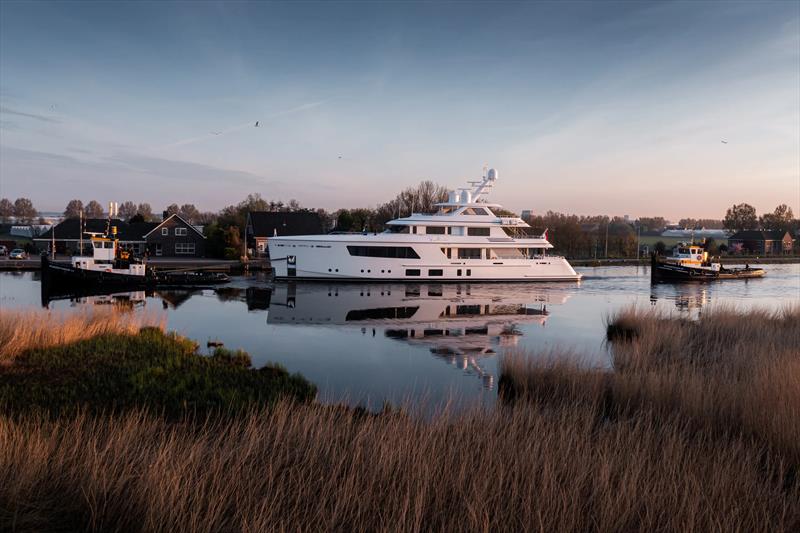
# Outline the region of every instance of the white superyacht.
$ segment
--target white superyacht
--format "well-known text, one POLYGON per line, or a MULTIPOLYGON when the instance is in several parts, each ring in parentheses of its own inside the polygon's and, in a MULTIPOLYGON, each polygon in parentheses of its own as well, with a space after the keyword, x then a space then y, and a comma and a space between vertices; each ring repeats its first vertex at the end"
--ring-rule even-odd
POLYGON ((492 210, 502 206, 486 202, 484 197, 497 181, 498 172, 490 168, 480 181, 469 182, 472 187, 450 192, 448 201, 437 204, 438 210, 435 214, 414 214, 386 222, 389 229, 381 233, 338 234, 271 237, 268 242, 271 265, 276 279, 431 281, 576 281, 581 279, 564 257, 546 254, 552 247, 545 234, 538 234, 521 218, 495 215, 492 210))

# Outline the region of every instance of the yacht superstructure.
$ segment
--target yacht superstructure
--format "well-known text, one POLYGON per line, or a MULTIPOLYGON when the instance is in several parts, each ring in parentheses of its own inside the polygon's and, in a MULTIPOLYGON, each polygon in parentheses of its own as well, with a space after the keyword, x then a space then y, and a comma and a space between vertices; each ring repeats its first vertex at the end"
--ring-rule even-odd
POLYGON ((523 219, 496 215, 492 210, 502 206, 486 202, 484 197, 497 181, 498 172, 490 168, 480 181, 469 182, 471 187, 450 192, 448 201, 437 204, 438 210, 435 214, 413 213, 409 216, 389 221, 387 231, 379 233, 339 234, 273 237, 268 242, 271 263, 276 279, 439 281, 576 281, 581 278, 563 257, 546 254, 552 247, 544 234, 537 234, 523 219))

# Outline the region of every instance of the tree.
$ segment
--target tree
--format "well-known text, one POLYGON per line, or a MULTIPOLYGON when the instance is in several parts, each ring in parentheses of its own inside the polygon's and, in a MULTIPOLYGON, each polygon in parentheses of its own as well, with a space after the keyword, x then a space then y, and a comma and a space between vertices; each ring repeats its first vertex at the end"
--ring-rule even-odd
POLYGON ((167 206, 164 212, 164 219, 168 218, 170 216, 178 213, 180 209, 178 205, 174 203, 168 206, 167 206))
POLYGON ((138 207, 134 202, 130 201, 126 201, 119 205, 119 215, 122 219, 130 222, 133 218, 138 212, 138 207))
POLYGON ((199 217, 200 214, 197 208, 192 204, 184 204, 179 208, 178 214, 186 221, 191 223, 195 223, 199 217))
POLYGON ((13 212, 18 222, 31 223, 38 215, 38 211, 34 208, 31 200, 27 198, 17 198, 14 203, 14 207, 13 212))
POLYGON ((749 204, 743 203, 742 204, 734 205, 726 211, 726 215, 723 222, 725 229, 741 231, 742 230, 752 229, 756 227, 757 219, 755 208, 749 204))
POLYGON ((0 220, 5 223, 8 219, 14 215, 14 205, 8 198, 0 199, 0 220))
POLYGON ((639 225, 642 229, 642 231, 662 231, 666 226, 666 221, 664 217, 640 217, 638 220, 639 225))
POLYGON ((141 223, 145 222, 145 221, 144 217, 139 213, 137 213, 131 217, 128 221, 130 223, 141 223))
POLYGON ((153 216, 152 209, 149 203, 141 203, 138 206, 137 213, 143 216, 144 221, 153 221, 153 216))
POLYGON ((791 228, 794 216, 791 208, 785 204, 781 204, 775 208, 774 213, 766 213, 759 218, 762 229, 787 231, 791 228))
POLYGON ((74 199, 69 201, 63 213, 65 218, 78 218, 83 210, 83 202, 79 199, 74 199))
POLYGON ((666 250, 666 246, 664 242, 662 241, 657 241, 654 246, 654 248, 655 252, 659 255, 664 255, 666 250))
POLYGON ((96 219, 104 217, 104 213, 103 208, 101 204, 95 200, 90 200, 84 208, 84 214, 85 218, 90 219, 96 219))

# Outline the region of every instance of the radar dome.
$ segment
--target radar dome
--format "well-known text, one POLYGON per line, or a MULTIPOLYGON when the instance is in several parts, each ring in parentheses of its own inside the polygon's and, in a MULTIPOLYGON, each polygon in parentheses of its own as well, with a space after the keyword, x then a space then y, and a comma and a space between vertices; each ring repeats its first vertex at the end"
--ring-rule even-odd
POLYGON ((496 169, 492 168, 488 170, 487 176, 488 180, 493 181, 497 180, 498 178, 498 173, 496 169))

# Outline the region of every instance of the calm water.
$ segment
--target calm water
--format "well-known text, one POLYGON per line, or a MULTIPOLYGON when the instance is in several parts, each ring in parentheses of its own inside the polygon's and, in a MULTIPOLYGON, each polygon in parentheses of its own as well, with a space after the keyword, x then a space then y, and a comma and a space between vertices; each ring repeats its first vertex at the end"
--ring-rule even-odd
POLYGON ((319 386, 321 399, 379 406, 385 400, 395 403, 424 401, 433 404, 449 399, 491 405, 496 397, 498 356, 511 349, 524 350, 531 357, 541 356, 554 347, 567 348, 582 355, 592 364, 609 365, 604 343, 604 317, 626 305, 655 306, 692 316, 718 304, 775 308, 800 299, 800 264, 769 266, 765 279, 704 284, 651 284, 647 267, 608 267, 576 269, 586 277, 579 283, 525 284, 333 284, 318 283, 272 284, 263 276, 238 277, 230 284, 216 290, 144 292, 43 301, 37 273, 0 273, 0 304, 4 309, 40 307, 70 311, 101 305, 116 305, 133 311, 163 315, 169 328, 198 341, 204 348, 209 340, 223 341, 226 347, 246 349, 257 366, 273 360, 309 378, 319 386))

